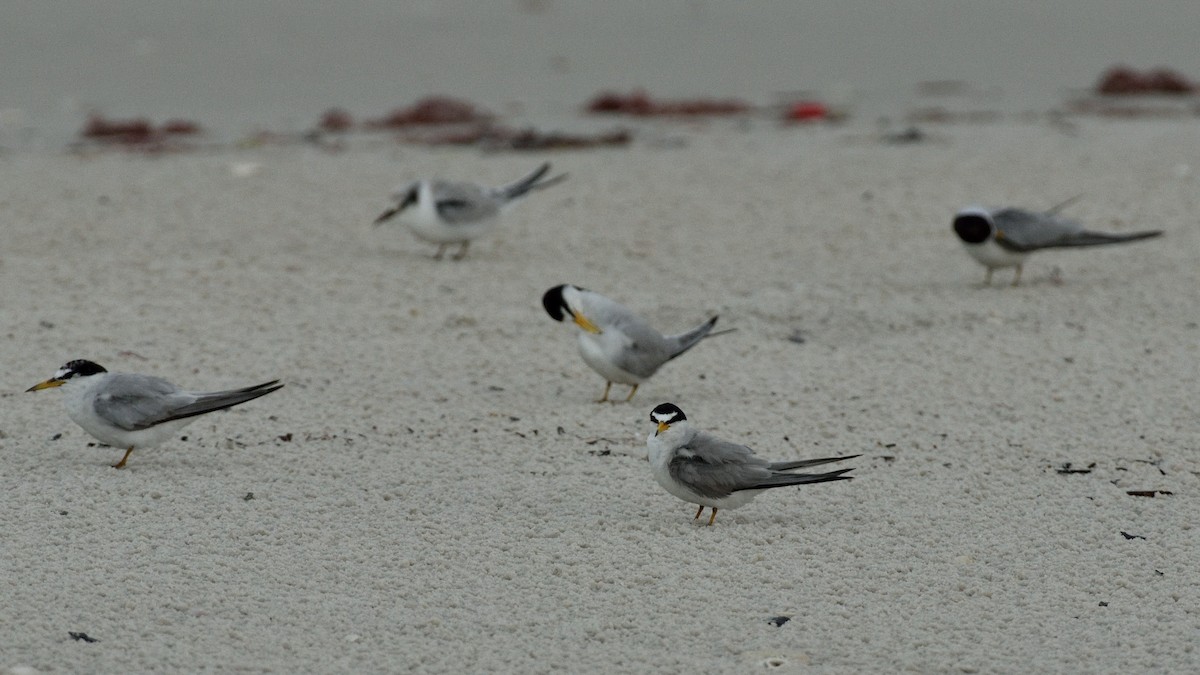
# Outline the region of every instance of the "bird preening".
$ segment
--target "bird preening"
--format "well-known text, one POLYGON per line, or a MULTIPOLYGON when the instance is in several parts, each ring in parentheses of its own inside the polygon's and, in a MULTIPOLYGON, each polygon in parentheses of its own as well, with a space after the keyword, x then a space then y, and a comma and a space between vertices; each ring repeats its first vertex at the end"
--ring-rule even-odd
POLYGON ((1162 230, 1151 230, 1128 233, 1104 233, 1087 230, 1079 222, 1060 217, 1057 213, 1078 198, 1074 198, 1043 212, 1014 208, 990 209, 978 206, 965 207, 956 214, 953 221, 953 229, 968 253, 986 269, 985 286, 990 285, 994 269, 1006 267, 1015 267, 1013 286, 1019 285, 1024 264, 1030 253, 1042 249, 1098 246, 1131 242, 1161 236, 1162 230))
POLYGON ((569 284, 561 284, 543 293, 542 303, 545 310, 556 321, 565 322, 569 319, 578 329, 578 347, 584 362, 606 380, 605 390, 598 402, 607 401, 613 382, 631 386, 626 402, 631 400, 639 385, 651 377, 666 363, 680 356, 706 338, 724 334, 734 329, 712 333, 718 317, 714 316, 697 326, 682 333, 664 336, 631 310, 600 294, 569 284))

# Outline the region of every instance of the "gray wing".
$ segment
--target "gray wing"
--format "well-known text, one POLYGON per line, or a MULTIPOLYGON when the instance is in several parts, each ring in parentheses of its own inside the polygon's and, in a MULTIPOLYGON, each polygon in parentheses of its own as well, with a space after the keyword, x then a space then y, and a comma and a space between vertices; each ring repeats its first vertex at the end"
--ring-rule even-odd
POLYGON ((756 457, 750 448, 720 439, 700 431, 694 438, 675 450, 674 455, 668 465, 670 476, 700 495, 710 498, 724 498, 736 491, 751 488, 770 480, 773 474, 766 462, 756 457))
POLYGON ((1005 208, 993 212, 993 219, 997 232, 996 242, 1001 246, 1014 251, 1024 252, 1045 248, 1076 245, 1074 240, 1085 231, 1083 226, 1077 222, 1048 213, 1040 213, 1014 208, 1005 208))
POLYGON ((270 393, 283 387, 277 380, 240 389, 206 393, 187 392, 162 379, 145 375, 115 374, 110 376, 92 404, 97 415, 117 427, 129 431, 148 428, 166 422, 194 416, 230 407, 270 393))
POLYGON ((464 224, 477 222, 496 215, 500 205, 500 199, 476 185, 465 183, 449 183, 440 181, 432 183, 432 191, 436 210, 443 220, 450 224, 464 224))
POLYGON ((173 384, 157 377, 129 374, 113 374, 108 377, 92 403, 94 411, 101 418, 119 428, 130 431, 151 427, 170 416, 172 410, 192 403, 196 400, 195 396, 181 390, 173 384))
POLYGON ((583 314, 604 330, 615 330, 623 334, 627 340, 625 349, 614 364, 623 370, 643 378, 652 376, 672 356, 670 346, 664 336, 631 310, 602 295, 588 291, 582 294, 583 314))
POLYGON ((1078 222, 1058 217, 1054 211, 1039 213, 1010 208, 993 212, 993 218, 997 232, 995 240, 1001 246, 1012 251, 1026 252, 1044 248, 1095 246, 1130 242, 1162 235, 1162 230, 1155 230, 1125 233, 1106 233, 1087 230, 1078 222))

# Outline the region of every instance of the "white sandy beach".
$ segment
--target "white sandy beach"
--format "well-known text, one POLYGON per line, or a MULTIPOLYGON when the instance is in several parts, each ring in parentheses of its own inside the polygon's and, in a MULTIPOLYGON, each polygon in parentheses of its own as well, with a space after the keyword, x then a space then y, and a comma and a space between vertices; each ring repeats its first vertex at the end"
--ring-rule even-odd
MULTIPOLYGON (((1200 506, 1200 268, 1200 127, 1196 118, 1135 120, 1071 119, 1069 128, 1011 114, 994 123, 931 126, 929 142, 900 146, 877 142, 874 116, 839 125, 784 129, 769 121, 642 125, 630 149, 524 154, 372 143, 334 154, 308 145, 216 149, 151 158, 119 152, 73 155, 51 140, 12 142, 0 156, 0 351, 5 367, 0 425, 0 672, 898 672, 1188 672, 1200 669, 1200 538, 1195 527, 1200 506), (97 446, 65 416, 58 392, 21 393, 72 358, 91 358, 112 370, 151 373, 194 389, 220 389, 282 378, 284 390, 192 424, 179 440, 133 454, 125 471, 109 468, 122 452, 97 446), (774 491, 706 526, 653 481, 644 454, 650 408, 674 401, 697 425, 776 460, 858 453, 853 481, 774 491), (665 331, 683 330, 714 314, 737 332, 701 344, 643 385, 631 403, 594 404, 605 383, 579 359, 572 330, 545 315, 540 294, 567 281, 623 301, 665 331), (525 200, 461 262, 431 260, 434 248, 398 227, 370 227, 397 182, 432 176, 501 184, 548 160, 571 179, 525 200), (1101 231, 1167 230, 1163 238, 1115 248, 1035 253, 1016 289, 1001 270, 992 289, 950 231, 952 213, 968 203, 1046 207, 1083 194, 1066 213, 1101 231)), ((622 85, 611 70, 575 74, 580 92, 622 85)), ((582 32, 577 15, 553 2, 545 19, 582 32)), ((313 120, 332 101, 311 100, 297 119, 313 120)), ((563 100, 535 92, 529 105, 553 110, 563 100)), ((749 42, 760 16, 729 29, 749 42)), ((388 94, 397 106, 430 91, 388 94)), ((1026 109, 1019 92, 999 100, 1026 109)))

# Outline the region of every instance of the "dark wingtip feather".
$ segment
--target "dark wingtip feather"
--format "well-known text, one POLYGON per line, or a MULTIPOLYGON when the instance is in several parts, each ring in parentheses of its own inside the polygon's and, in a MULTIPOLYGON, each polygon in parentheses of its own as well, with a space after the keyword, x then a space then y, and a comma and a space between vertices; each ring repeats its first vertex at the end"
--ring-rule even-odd
POLYGON ((1087 231, 1086 230, 1079 233, 1064 243, 1064 247, 1081 247, 1133 242, 1158 237, 1165 232, 1161 230, 1153 230, 1122 234, 1087 231))
POLYGON ((188 418, 230 408, 256 399, 283 388, 283 384, 278 379, 265 383, 227 392, 220 392, 215 394, 225 400, 218 404, 213 404, 213 395, 204 397, 192 404, 181 408, 174 414, 155 421, 154 425, 175 420, 188 418))
POLYGON ((247 393, 271 387, 274 387, 270 390, 273 391, 283 387, 284 385, 280 383, 279 378, 274 380, 246 387, 235 390, 236 393, 247 393))
POLYGON ((569 176, 569 174, 564 172, 546 180, 535 184, 530 187, 531 190, 535 189, 539 190, 554 186, 566 180, 569 176))
POLYGON ((845 480, 851 480, 855 477, 843 475, 855 469, 851 467, 831 472, 818 474, 801 474, 779 473, 764 481, 742 489, 765 489, 798 485, 804 485, 845 480))

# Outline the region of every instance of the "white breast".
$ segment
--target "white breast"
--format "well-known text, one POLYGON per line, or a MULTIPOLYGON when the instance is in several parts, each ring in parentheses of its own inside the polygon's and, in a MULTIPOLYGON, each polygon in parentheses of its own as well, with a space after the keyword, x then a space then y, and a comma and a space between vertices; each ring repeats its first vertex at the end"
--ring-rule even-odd
POLYGON ((963 243, 964 248, 976 261, 988 268, 1013 267, 1023 265, 1029 253, 1016 252, 1005 249, 990 238, 979 244, 963 243))
POLYGON ((105 376, 101 375, 76 382, 70 381, 62 387, 64 391, 64 404, 69 418, 101 443, 120 449, 153 447, 171 438, 183 427, 197 419, 197 417, 190 417, 161 424, 144 429, 128 431, 115 426, 96 414, 94 406, 95 398, 103 385, 105 376))
POLYGON ((469 223, 447 224, 437 211, 431 187, 428 181, 422 181, 418 189, 418 198, 417 205, 401 214, 413 233, 421 239, 433 243, 459 243, 475 239, 489 231, 495 225, 497 218, 491 217, 469 223))
POLYGON ((664 442, 663 435, 657 435, 652 432, 647 439, 648 456, 651 466, 653 476, 658 484, 671 494, 684 501, 697 504, 701 503, 699 496, 694 494, 672 478, 669 469, 669 463, 672 456, 673 447, 664 442))
POLYGON ((615 365, 615 361, 627 344, 627 338, 618 331, 610 329, 600 334, 596 334, 580 331, 578 335, 579 350, 584 362, 608 381, 629 385, 640 384, 645 379, 625 371, 615 365))
POLYGON ((682 442, 679 434, 682 430, 676 427, 656 436, 653 432, 647 438, 648 457, 651 465, 652 473, 657 483, 674 496, 688 503, 723 509, 736 509, 750 502, 761 490, 748 490, 735 492, 724 498, 708 498, 694 492, 671 476, 669 466, 675 447, 682 442))

